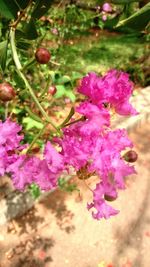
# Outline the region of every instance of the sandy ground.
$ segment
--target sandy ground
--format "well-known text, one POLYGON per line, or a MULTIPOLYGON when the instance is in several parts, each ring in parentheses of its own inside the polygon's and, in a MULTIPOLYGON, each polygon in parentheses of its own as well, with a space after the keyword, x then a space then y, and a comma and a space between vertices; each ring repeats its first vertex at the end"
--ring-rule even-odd
MULTIPOLYGON (((150 140, 150 123, 143 122, 132 129, 129 134, 135 144, 136 150, 140 155, 136 164, 137 175, 131 176, 126 180, 126 190, 121 192, 118 199, 111 204, 121 211, 118 215, 108 220, 97 221, 92 219, 91 215, 86 208, 86 203, 91 200, 91 193, 81 181, 81 196, 76 192, 69 194, 63 192, 57 191, 35 204, 33 208, 23 216, 10 222, 4 226, 0 228, 0 267, 150 267, 150 212, 149 208, 150 200, 150 152, 149 148, 150 140)), ((90 187, 92 182, 88 180, 90 187)))

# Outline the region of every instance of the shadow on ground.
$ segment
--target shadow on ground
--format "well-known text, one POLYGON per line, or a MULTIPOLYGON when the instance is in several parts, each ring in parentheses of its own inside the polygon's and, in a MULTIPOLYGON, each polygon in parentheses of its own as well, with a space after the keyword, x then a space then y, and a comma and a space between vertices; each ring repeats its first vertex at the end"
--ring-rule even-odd
POLYGON ((58 190, 57 190, 40 202, 40 203, 48 209, 48 213, 50 211, 55 216, 57 225, 59 226, 62 231, 63 229, 66 233, 70 234, 69 233, 75 230, 75 228, 73 224, 72 226, 72 221, 74 214, 68 209, 66 204, 65 203, 65 199, 67 196, 67 194, 58 190))
POLYGON ((21 242, 15 247, 13 249, 9 255, 9 259, 13 260, 13 263, 8 266, 11 267, 45 267, 45 264, 49 262, 52 262, 52 260, 51 256, 47 255, 49 256, 46 255, 49 250, 54 246, 54 242, 53 239, 49 238, 42 238, 39 236, 34 236, 36 237, 31 237, 21 242))

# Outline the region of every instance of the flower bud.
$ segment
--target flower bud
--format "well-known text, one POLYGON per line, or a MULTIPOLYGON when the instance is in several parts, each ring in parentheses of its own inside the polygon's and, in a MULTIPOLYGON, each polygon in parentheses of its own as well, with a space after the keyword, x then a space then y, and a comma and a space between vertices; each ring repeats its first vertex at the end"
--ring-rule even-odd
POLYGON ((47 64, 49 61, 51 57, 51 55, 49 51, 45 48, 39 48, 36 50, 35 57, 38 63, 39 62, 41 64, 47 64))
POLYGON ((48 89, 48 93, 53 96, 54 95, 56 94, 57 90, 57 88, 53 85, 54 86, 50 86, 48 89))
POLYGON ((123 157, 125 161, 132 163, 136 161, 138 157, 138 155, 135 151, 131 150, 127 152, 126 152, 124 156, 123 157))
POLYGON ((111 201, 109 202, 116 200, 117 196, 111 196, 106 194, 105 193, 104 198, 106 201, 111 201))
POLYGON ((16 95, 14 90, 12 86, 8 83, 6 82, 4 82, 0 84, 0 100, 5 101, 3 102, 11 101, 15 96, 16 95))
POLYGON ((31 150, 31 152, 35 154, 39 152, 40 150, 40 148, 38 144, 34 144, 31 150))

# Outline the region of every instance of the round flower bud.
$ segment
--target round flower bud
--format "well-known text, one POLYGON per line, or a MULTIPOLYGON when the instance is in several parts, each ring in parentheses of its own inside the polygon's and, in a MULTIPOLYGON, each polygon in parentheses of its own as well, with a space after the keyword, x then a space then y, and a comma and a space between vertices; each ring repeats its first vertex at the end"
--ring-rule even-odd
POLYGON ((43 64, 47 64, 49 61, 51 57, 51 55, 49 51, 45 48, 38 48, 35 53, 35 57, 38 63, 43 64))
POLYGON ((105 193, 104 198, 106 201, 111 201, 109 202, 116 200, 117 196, 111 196, 106 194, 105 193))
POLYGON ((8 83, 6 82, 4 82, 0 84, 0 100, 5 101, 3 102, 11 101, 15 96, 16 95, 14 90, 12 86, 8 83))
POLYGON ((138 155, 135 151, 131 150, 127 152, 126 152, 124 156, 123 157, 125 161, 132 163, 136 161, 138 157, 138 155))
POLYGON ((57 88, 53 85, 54 86, 50 86, 48 89, 48 93, 53 96, 54 95, 56 94, 57 90, 57 88))
POLYGON ((40 149, 39 145, 35 143, 32 148, 31 151, 31 152, 36 154, 37 153, 41 150, 40 149))

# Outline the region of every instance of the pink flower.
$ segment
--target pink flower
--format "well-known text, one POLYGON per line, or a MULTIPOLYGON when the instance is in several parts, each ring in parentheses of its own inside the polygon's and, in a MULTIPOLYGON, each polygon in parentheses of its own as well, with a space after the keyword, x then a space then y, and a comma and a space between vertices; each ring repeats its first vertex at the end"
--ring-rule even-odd
POLYGON ((123 160, 118 157, 115 157, 112 159, 111 166, 114 179, 114 182, 116 186, 116 188, 123 189, 125 188, 124 179, 124 178, 128 176, 128 175, 135 174, 136 172, 133 166, 129 166, 131 165, 125 163, 123 160))
POLYGON ((0 176, 3 176, 5 172, 7 164, 7 154, 6 149, 2 146, 0 146, 0 176))
POLYGON ((55 173, 51 171, 51 166, 48 166, 47 162, 46 160, 42 160, 40 161, 39 162, 39 166, 38 164, 37 170, 34 176, 34 182, 39 185, 40 188, 45 191, 51 190, 55 188, 56 188, 58 179, 60 174, 60 172, 55 172, 55 173))
POLYGON ((86 117, 86 120, 81 123, 80 124, 80 133, 83 134, 88 135, 95 134, 93 135, 97 134, 99 135, 102 130, 107 126, 108 128, 110 125, 110 116, 108 110, 104 109, 105 108, 100 109, 95 105, 92 104, 88 102, 82 102, 79 107, 76 108, 76 111, 86 117))
POLYGON ((58 35, 58 29, 57 28, 53 28, 52 30, 51 28, 51 32, 55 35, 58 35))
POLYGON ((6 145, 4 146, 8 149, 6 150, 12 150, 20 146, 20 142, 23 138, 23 135, 21 135, 17 134, 21 131, 22 127, 17 124, 18 123, 13 122, 8 119, 4 122, 0 122, 0 145, 6 145))
POLYGON ((98 220, 102 218, 106 219, 119 213, 106 202, 117 198, 119 189, 125 189, 125 183, 124 178, 129 175, 135 173, 134 167, 125 161, 121 153, 127 148, 132 148, 133 145, 124 129, 110 130, 110 109, 114 110, 121 115, 133 115, 138 114, 129 101, 133 91, 133 85, 129 78, 128 74, 115 70, 110 70, 105 76, 100 77, 94 73, 90 73, 82 79, 82 82, 78 90, 88 98, 75 109, 81 116, 81 120, 73 123, 62 129, 64 135, 53 140, 57 146, 57 149, 48 141, 45 146, 42 159, 32 155, 20 155, 20 153, 26 146, 20 144, 23 138, 20 134, 21 128, 18 124, 9 120, 0 123, 0 175, 4 175, 6 172, 11 174, 14 186, 19 190, 23 190, 30 184, 35 183, 43 190, 50 190, 58 187, 58 179, 64 170, 68 171, 73 168, 85 176, 95 174, 99 176, 99 182, 93 192, 93 201, 87 205, 87 209, 96 209, 92 213, 93 218, 98 220))
POLYGON ((81 93, 86 96, 87 96, 90 101, 92 101, 92 103, 98 105, 100 109, 103 105, 103 103, 107 102, 109 95, 108 96, 109 92, 107 91, 107 87, 105 87, 105 84, 102 78, 102 77, 97 76, 97 74, 92 72, 92 73, 87 74, 81 81, 81 85, 78 88, 79 93, 81 93))
POLYGON ((51 171, 51 172, 56 173, 59 171, 62 171, 64 168, 63 158, 61 154, 57 152, 57 150, 52 146, 50 142, 47 142, 46 146, 45 144, 44 157, 45 158, 48 165, 51 171))
POLYGON ((108 13, 111 12, 112 12, 112 8, 110 4, 106 2, 106 3, 103 4, 102 9, 103 11, 108 13))
POLYGON ((107 90, 109 90, 110 94, 108 101, 115 109, 115 111, 121 115, 134 115, 138 114, 137 112, 132 106, 129 102, 129 98, 131 97, 133 90, 133 84, 129 79, 129 75, 126 73, 119 71, 115 70, 111 70, 103 77, 104 81, 107 85, 107 90))
POLYGON ((14 162, 8 166, 7 171, 8 172, 12 174, 12 179, 15 187, 20 190, 24 190, 26 186, 32 184, 30 183, 35 183, 39 185, 39 187, 43 190, 49 190, 55 188, 57 185, 57 181, 59 177, 60 173, 63 169, 64 167, 63 162, 62 155, 59 154, 52 145, 51 145, 49 141, 46 145, 44 153, 44 159, 42 160, 37 157, 33 156, 26 155, 22 156, 18 156, 18 157, 15 162, 14 162))
POLYGON ((133 84, 129 79, 129 75, 126 73, 120 71, 114 70, 110 70, 112 71, 108 71, 106 75, 102 77, 98 77, 95 73, 90 73, 82 79, 82 81, 81 85, 78 89, 79 92, 87 96, 92 103, 96 105, 100 108, 102 108, 105 104, 109 106, 109 104, 111 108, 115 109, 115 111, 121 115, 134 115, 138 114, 137 112, 132 106, 129 102, 129 100, 132 94, 133 90, 133 84))
POLYGON ((34 180, 33 178, 35 170, 35 165, 34 167, 33 159, 29 159, 24 155, 20 156, 19 155, 15 162, 9 165, 6 170, 8 174, 9 173, 10 173, 12 177, 13 183, 16 189, 23 190, 27 184, 31 184, 34 180))
POLYGON ((105 14, 102 15, 102 20, 105 21, 107 20, 107 15, 105 14))
POLYGON ((19 135, 20 129, 21 131, 21 126, 20 126, 14 122, 13 122, 8 119, 4 122, 0 122, 0 175, 4 175, 5 172, 7 167, 16 160, 17 156, 17 151, 21 151, 25 147, 24 145, 20 145, 20 141, 24 138, 23 137, 22 135, 19 135))
POLYGON ((80 125, 83 125, 80 123, 75 124, 77 125, 73 125, 63 130, 64 132, 64 137, 60 140, 59 141, 61 144, 62 149, 61 153, 64 159, 64 162, 66 166, 71 166, 78 170, 86 164, 89 158, 89 156, 92 146, 92 142, 93 140, 89 137, 91 136, 86 136, 80 133, 80 125))
MULTIPOLYGON (((92 202, 89 204, 87 204, 87 207, 89 211, 92 207, 93 208, 97 211, 96 212, 92 211, 92 215, 94 219, 100 220, 102 218, 108 219, 110 217, 116 215, 119 211, 116 210, 109 205, 108 205, 104 199, 104 194, 107 193, 107 186, 103 185, 103 183, 100 183, 96 185, 96 187, 93 192, 93 202, 92 202)), ((112 195, 115 195, 116 197, 116 192, 112 190, 112 195)))

